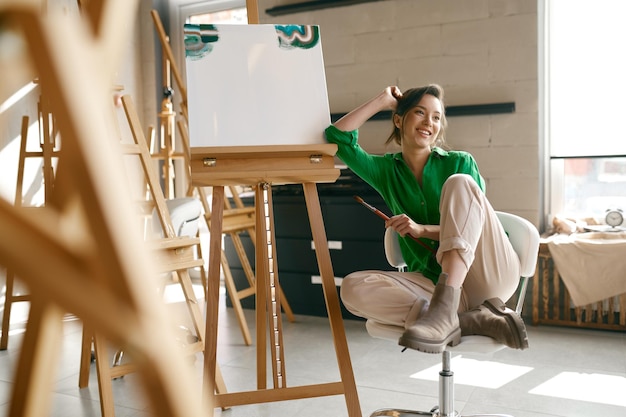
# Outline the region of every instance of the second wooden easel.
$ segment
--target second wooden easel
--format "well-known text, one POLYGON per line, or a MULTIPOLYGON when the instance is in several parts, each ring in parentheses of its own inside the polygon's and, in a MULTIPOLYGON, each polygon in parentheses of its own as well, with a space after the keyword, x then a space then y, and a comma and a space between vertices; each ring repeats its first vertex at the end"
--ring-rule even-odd
MULTIPOLYGON (((54 180, 54 166, 53 162, 58 156, 61 148, 57 142, 57 133, 54 123, 54 118, 51 112, 48 100, 41 94, 38 104, 39 126, 39 145, 41 150, 35 151, 28 151, 28 144, 29 118, 25 115, 22 120, 21 136, 14 206, 19 207, 24 207, 24 180, 26 168, 26 160, 32 158, 41 160, 42 181, 44 190, 44 204, 52 195, 54 180)), ((14 294, 16 278, 14 271, 8 269, 6 273, 6 291, 2 316, 2 333, 0 337, 0 350, 7 350, 12 308, 14 303, 23 302, 30 302, 29 294, 14 294)), ((41 208, 26 204, 30 210, 36 210, 41 208)))
MULTIPOLYGON (((334 167, 334 156, 337 145, 331 144, 310 145, 192 148, 191 164, 192 182, 199 186, 213 186, 210 251, 208 259, 218 259, 222 250, 221 238, 224 204, 224 185, 243 184, 255 187, 255 199, 257 232, 256 253, 257 292, 256 315, 257 357, 257 390, 213 395, 213 404, 220 407, 335 395, 345 395, 349 417, 360 417, 361 413, 333 272, 316 185, 317 182, 333 182, 339 177, 339 170, 334 167), (278 264, 275 252, 274 221, 271 188, 271 184, 302 184, 312 232, 341 380, 337 382, 291 387, 287 387, 283 346, 280 292, 276 290, 278 283, 278 264), (267 388, 267 338, 268 332, 272 368, 273 388, 267 388)), ((220 271, 218 262, 209 262, 208 283, 204 383, 209 385, 205 391, 214 393, 213 382, 215 378, 216 366, 219 287, 220 271)))

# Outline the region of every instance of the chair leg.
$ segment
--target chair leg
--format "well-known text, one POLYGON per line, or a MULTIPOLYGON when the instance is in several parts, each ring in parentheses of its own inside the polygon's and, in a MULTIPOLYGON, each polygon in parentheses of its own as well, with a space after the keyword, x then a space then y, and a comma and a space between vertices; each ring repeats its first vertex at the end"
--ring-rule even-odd
POLYGON ((442 353, 442 368, 439 374, 439 415, 444 416, 455 416, 459 415, 454 411, 454 380, 453 378, 454 374, 451 369, 451 355, 450 351, 444 350, 442 353))
POLYGON ((444 350, 442 353, 442 370, 440 371, 439 384, 439 408, 434 416, 449 417, 514 417, 507 414, 473 414, 469 415, 465 414, 462 415, 457 413, 454 409, 454 382, 453 378, 454 374, 451 368, 451 355, 450 351, 444 350))
POLYGON ((451 355, 450 351, 444 350, 442 353, 442 368, 439 374, 439 406, 434 408, 430 412, 388 408, 378 410, 369 415, 372 417, 402 417, 419 416, 442 417, 514 417, 507 414, 481 414, 461 415, 454 411, 454 388, 453 373, 451 369, 451 355))
POLYGON ((459 417, 459 414, 454 411, 454 390, 453 373, 451 370, 451 353, 445 349, 442 353, 442 368, 439 374, 439 405, 428 412, 402 409, 393 409, 391 408, 378 410, 371 414, 370 417, 376 417, 380 416, 395 417, 423 416, 440 417, 459 417))

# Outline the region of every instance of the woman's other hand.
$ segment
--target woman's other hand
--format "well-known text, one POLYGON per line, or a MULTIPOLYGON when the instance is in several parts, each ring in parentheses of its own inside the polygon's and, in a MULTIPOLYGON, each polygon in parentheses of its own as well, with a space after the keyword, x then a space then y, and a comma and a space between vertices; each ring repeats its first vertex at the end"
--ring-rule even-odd
POLYGON ((390 218, 386 222, 386 227, 390 227, 394 229, 397 233, 403 237, 410 235, 418 239, 423 234, 424 228, 423 226, 413 221, 410 217, 405 214, 400 214, 390 218))

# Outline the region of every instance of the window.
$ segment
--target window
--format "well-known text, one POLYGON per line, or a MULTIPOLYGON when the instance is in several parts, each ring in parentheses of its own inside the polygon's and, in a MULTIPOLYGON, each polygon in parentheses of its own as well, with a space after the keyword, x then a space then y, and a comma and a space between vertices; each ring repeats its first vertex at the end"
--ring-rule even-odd
POLYGON ((560 209, 552 214, 560 214, 570 217, 593 217, 602 219, 606 210, 610 208, 626 209, 626 157, 596 157, 558 158, 552 157, 550 161, 553 187, 553 207, 560 209), (562 190, 558 190, 561 183, 562 190))
POLYGON ((247 24, 247 15, 246 0, 207 0, 203 1, 191 0, 171 0, 171 16, 170 41, 174 55, 181 71, 184 73, 185 65, 184 60, 185 60, 183 32, 183 27, 185 23, 212 23, 247 24))
POLYGON ((626 109, 626 52, 623 45, 626 34, 626 3, 622 0, 597 0, 591 3, 587 0, 544 0, 545 25, 543 31, 545 53, 543 62, 544 82, 544 94, 543 113, 546 159, 546 211, 549 216, 559 215, 578 218, 592 217, 602 221, 607 208, 620 208, 626 211, 626 130, 623 125, 626 109))
POLYGON ((247 24, 247 11, 246 7, 237 7, 229 9, 197 14, 189 16, 186 23, 197 24, 247 24))

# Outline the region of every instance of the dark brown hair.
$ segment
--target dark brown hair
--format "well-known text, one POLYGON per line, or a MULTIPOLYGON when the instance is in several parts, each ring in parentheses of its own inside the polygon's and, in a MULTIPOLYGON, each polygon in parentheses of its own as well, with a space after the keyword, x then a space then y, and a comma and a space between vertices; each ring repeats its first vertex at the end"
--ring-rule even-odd
MULTIPOLYGON (((403 125, 405 116, 408 112, 419 104, 424 95, 431 95, 438 99, 441 103, 443 112, 441 116, 441 128, 434 143, 435 146, 446 147, 444 131, 447 126, 447 120, 445 116, 444 96, 444 92, 442 87, 436 84, 430 84, 422 87, 407 89, 398 101, 397 107, 395 111, 392 115, 392 122, 396 113, 402 120, 401 126, 403 125)), ((385 143, 388 144, 394 142, 400 146, 402 142, 402 132, 400 128, 396 127, 394 122, 392 131, 385 143)))

